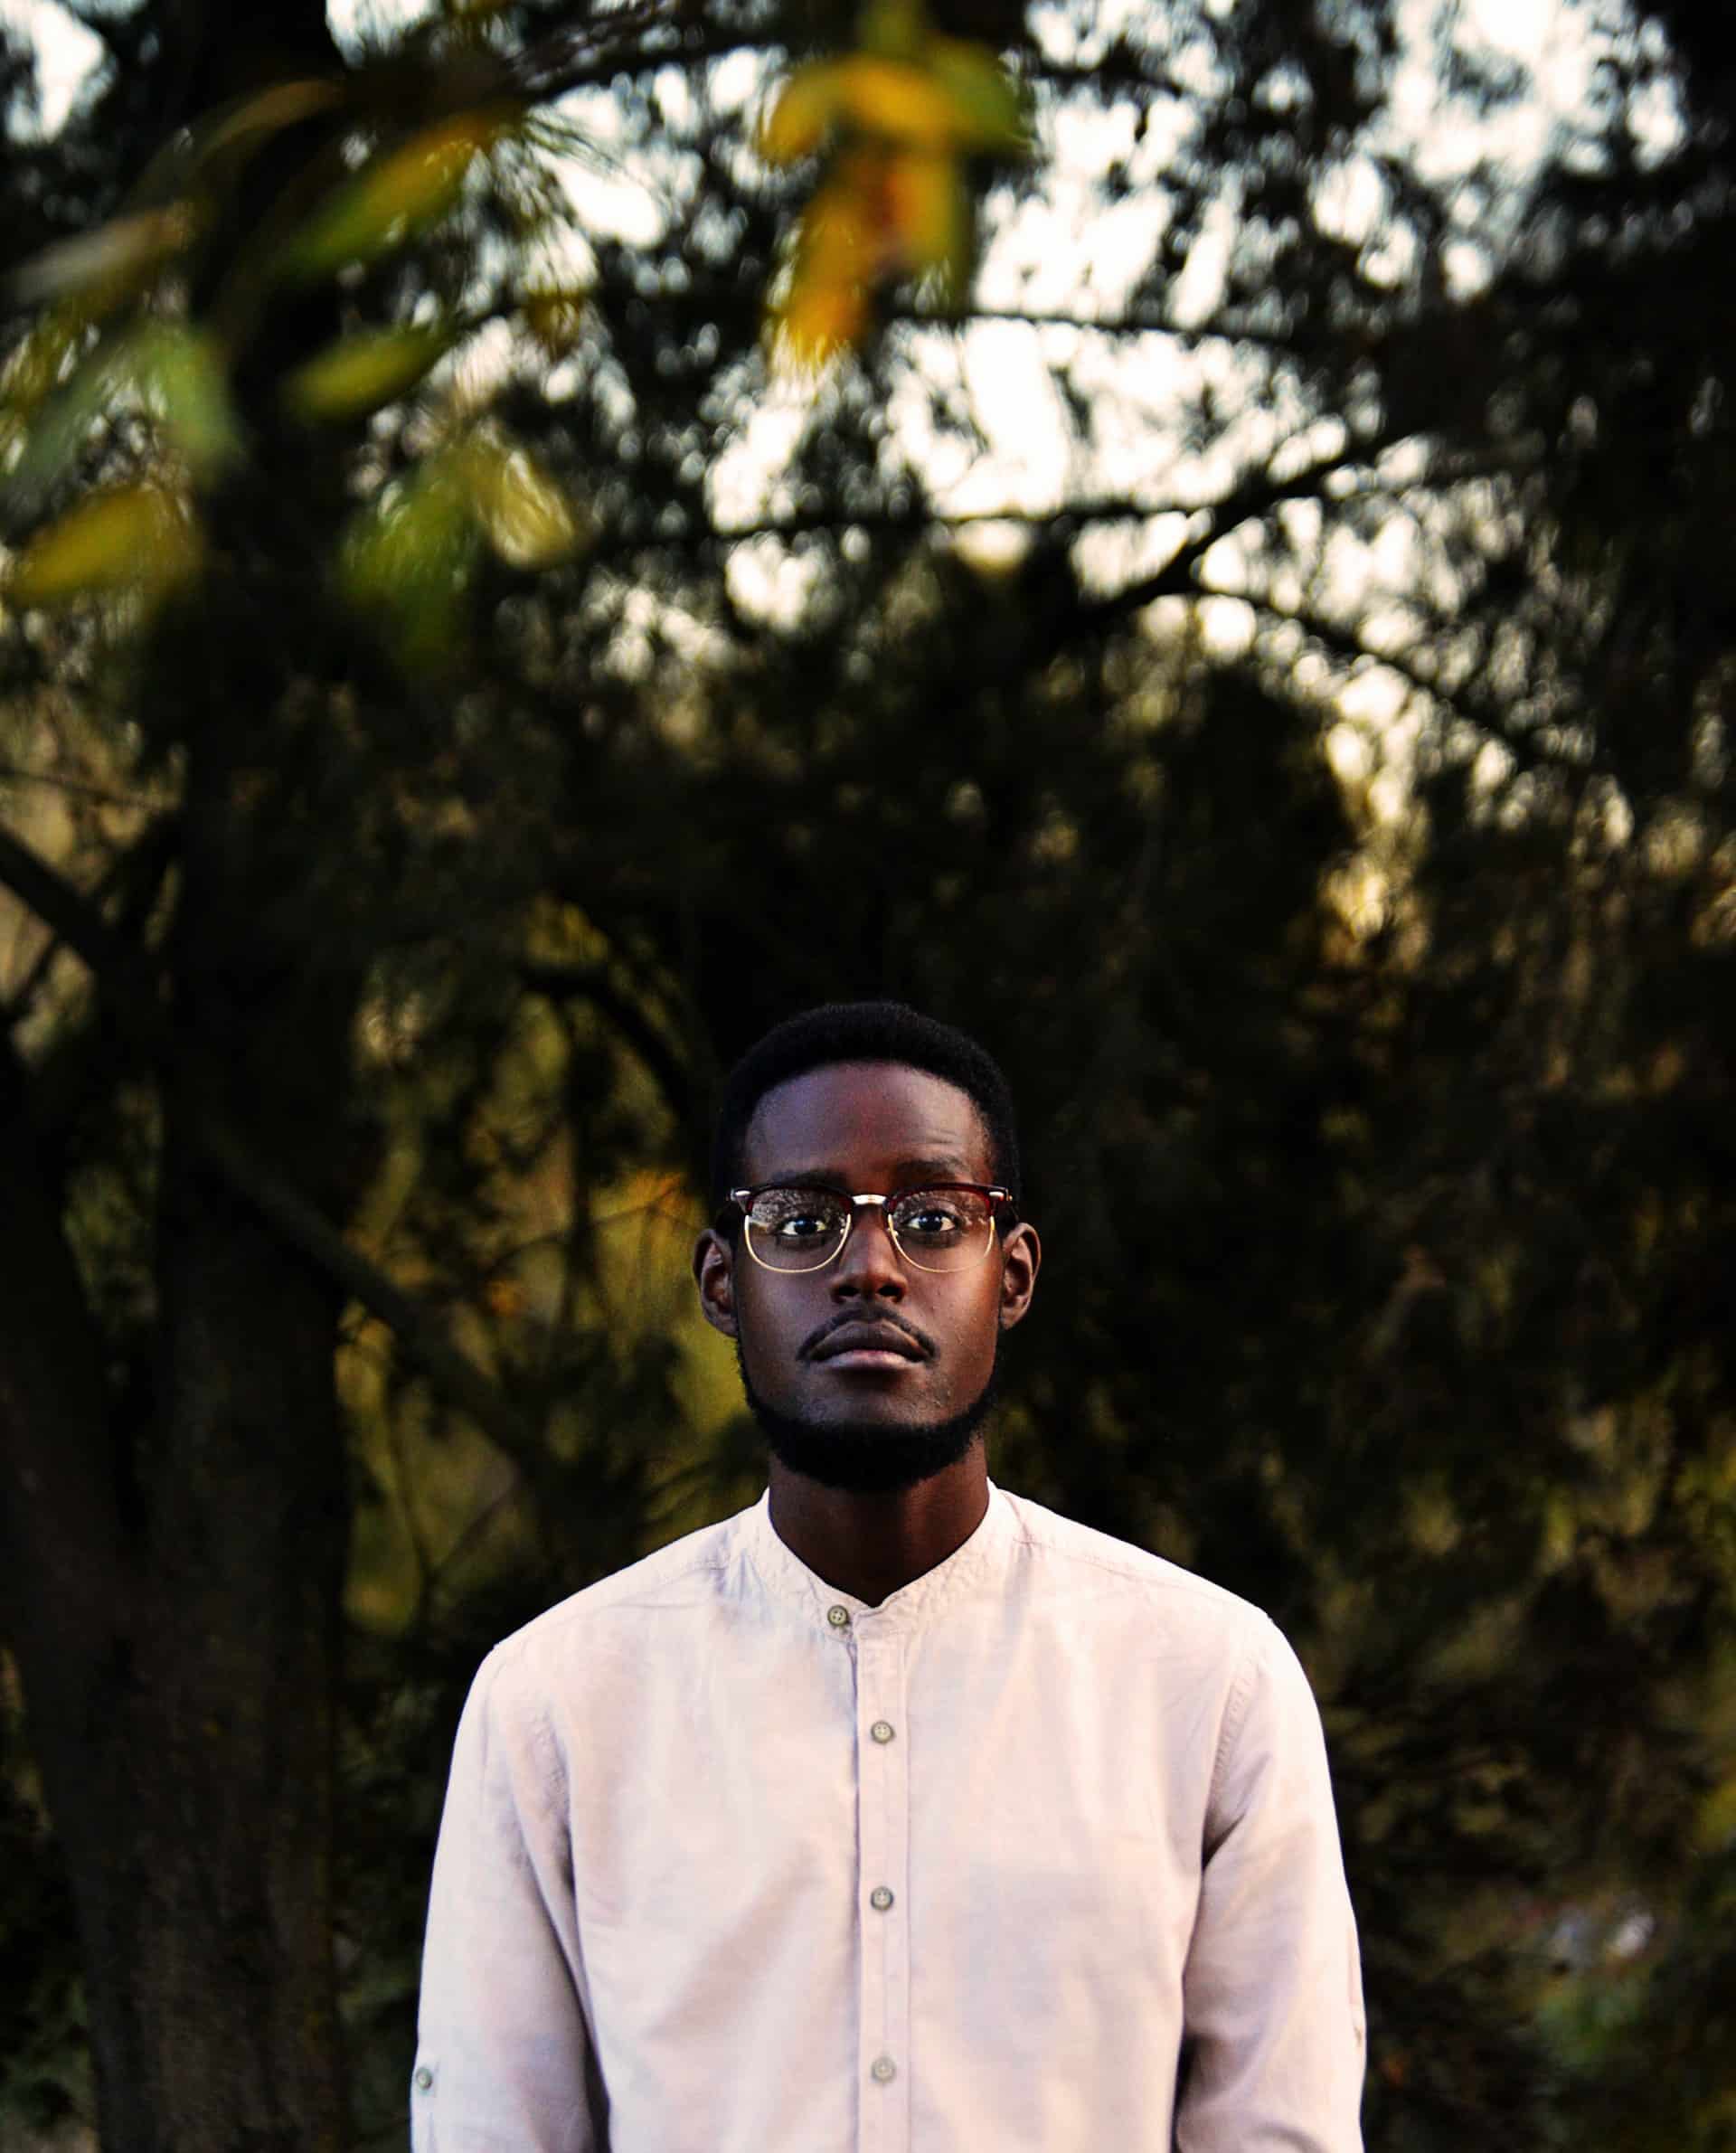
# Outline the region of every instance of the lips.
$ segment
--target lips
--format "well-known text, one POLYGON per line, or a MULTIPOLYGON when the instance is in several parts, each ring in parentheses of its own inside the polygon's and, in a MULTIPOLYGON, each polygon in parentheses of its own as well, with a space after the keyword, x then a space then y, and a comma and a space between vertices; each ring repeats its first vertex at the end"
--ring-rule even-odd
POLYGON ((812 1357, 817 1361, 832 1361, 844 1355, 892 1355, 910 1362, 922 1358, 921 1348, 908 1333, 885 1323, 851 1323, 837 1327, 813 1349, 812 1357))

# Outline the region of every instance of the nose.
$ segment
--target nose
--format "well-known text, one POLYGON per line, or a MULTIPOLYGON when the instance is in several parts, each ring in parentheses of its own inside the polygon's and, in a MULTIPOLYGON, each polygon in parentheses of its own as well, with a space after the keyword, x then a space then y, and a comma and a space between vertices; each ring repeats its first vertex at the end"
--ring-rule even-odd
POLYGON ((886 1223, 883 1208, 877 1205, 860 1205, 855 1212, 854 1225, 838 1260, 832 1297, 841 1302, 855 1297, 901 1299, 907 1289, 902 1262, 886 1223))

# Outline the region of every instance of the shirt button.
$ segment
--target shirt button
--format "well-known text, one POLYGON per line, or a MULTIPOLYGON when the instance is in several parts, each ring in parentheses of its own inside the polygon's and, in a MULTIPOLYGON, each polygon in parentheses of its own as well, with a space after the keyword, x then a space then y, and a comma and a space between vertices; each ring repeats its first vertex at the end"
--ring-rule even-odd
POLYGON ((830 1625, 835 1629, 842 1629, 849 1627, 851 1619, 849 1610, 841 1604, 835 1604, 827 1610, 827 1619, 830 1625))
POLYGON ((889 1887, 882 1885, 874 1888, 870 1896, 870 1903, 876 1911, 886 1911, 894 1904, 894 1894, 889 1887))
POLYGON ((896 2064, 891 2057, 883 2054, 875 2059, 870 2066, 871 2075, 876 2081, 882 2083, 892 2081, 896 2076, 896 2064))
POLYGON ((878 1720, 872 1724, 870 1731, 873 1740, 882 1744, 891 1742, 894 1736, 894 1729, 891 1723, 883 1720, 878 1720))
POLYGON ((433 2073, 427 2065, 421 2065, 417 2068, 414 2073, 414 2084, 419 2091, 427 2092, 433 2084, 433 2073))

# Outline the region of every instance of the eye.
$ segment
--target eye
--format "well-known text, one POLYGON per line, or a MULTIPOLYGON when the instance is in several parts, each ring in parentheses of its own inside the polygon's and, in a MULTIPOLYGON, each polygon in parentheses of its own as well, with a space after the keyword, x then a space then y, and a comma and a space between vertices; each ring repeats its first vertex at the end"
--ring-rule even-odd
POLYGON ((794 1213, 780 1219, 773 1229, 779 1239, 796 1241, 821 1237, 832 1229, 829 1220, 810 1212, 794 1213))
POLYGON ((843 1208, 837 1199, 823 1190, 774 1189, 763 1192, 754 1200, 749 1217, 757 1231, 788 1245, 826 1239, 838 1232, 843 1218, 843 1208))
POLYGON ((930 1204, 912 1215, 907 1215, 906 1223, 911 1231, 930 1234, 938 1234, 957 1229, 959 1223, 957 1214, 947 1207, 939 1204, 930 1204))
POLYGON ((986 1209, 981 1199, 966 1191, 919 1190, 901 1199, 894 1211, 899 1233, 926 1247, 945 1243, 977 1231, 986 1209))

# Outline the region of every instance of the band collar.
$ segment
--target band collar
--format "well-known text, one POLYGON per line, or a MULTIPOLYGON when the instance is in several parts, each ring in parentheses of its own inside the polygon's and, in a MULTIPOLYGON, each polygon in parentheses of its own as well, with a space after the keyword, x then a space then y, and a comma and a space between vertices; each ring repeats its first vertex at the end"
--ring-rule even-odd
POLYGON ((878 1631, 917 1628, 929 1621, 949 1601, 991 1586, 1005 1572, 1018 1534, 1010 1502, 991 1479, 986 1514, 968 1539, 939 1564, 873 1606, 826 1582, 797 1557, 778 1536, 769 1514, 769 1488, 746 1515, 745 1545, 749 1562, 767 1591, 822 1627, 842 1631, 865 1625, 878 1631), (840 1621, 834 1610, 843 1609, 849 1622, 840 1621))

